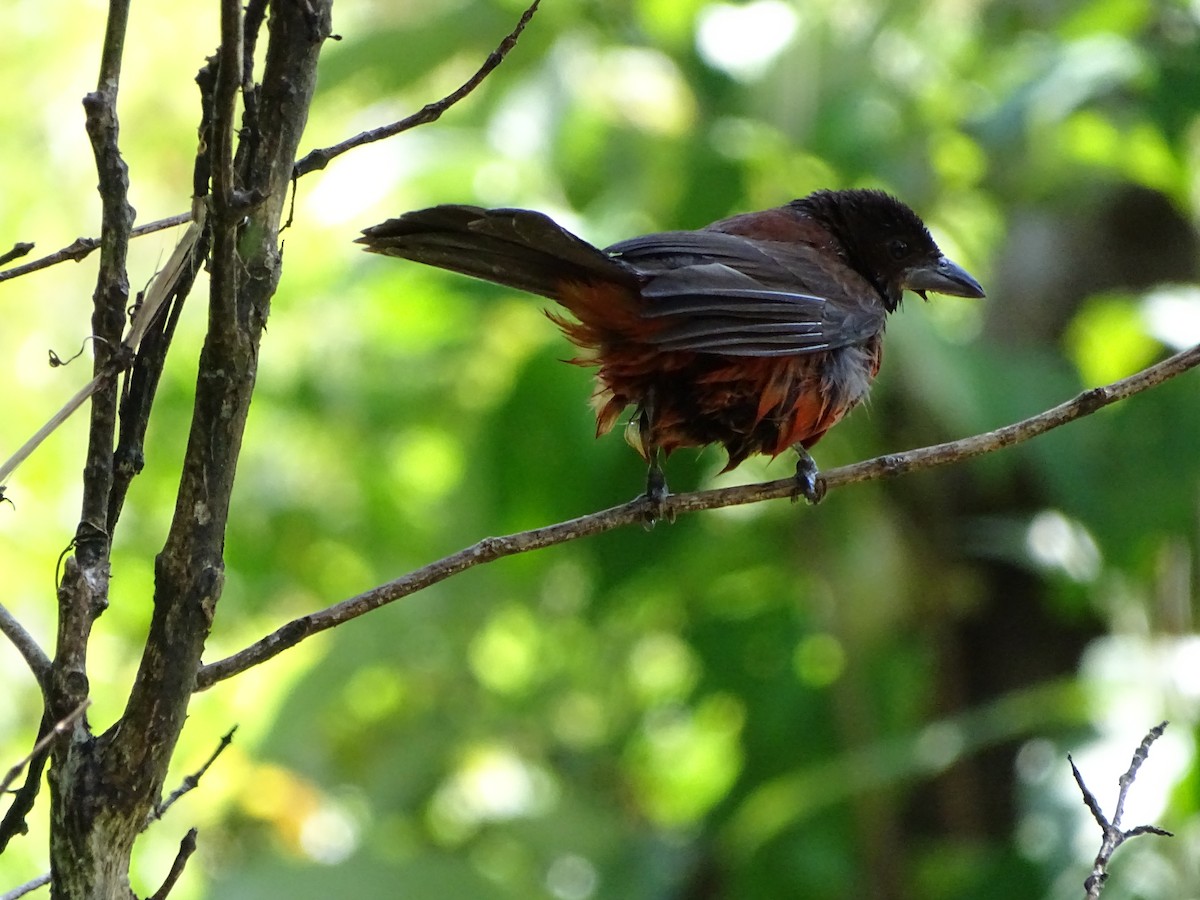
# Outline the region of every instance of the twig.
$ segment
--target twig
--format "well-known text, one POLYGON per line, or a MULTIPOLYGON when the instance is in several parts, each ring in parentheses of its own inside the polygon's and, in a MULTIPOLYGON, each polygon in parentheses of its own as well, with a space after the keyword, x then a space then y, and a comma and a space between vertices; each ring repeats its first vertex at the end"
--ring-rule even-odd
MULTIPOLYGON (((428 104, 416 113, 389 125, 364 132, 333 146, 313 150, 294 165, 293 180, 325 168, 332 159, 356 147, 387 138, 419 126, 434 122, 451 107, 473 92, 504 59, 516 44, 521 34, 537 10, 540 0, 535 0, 522 15, 513 31, 499 44, 476 73, 455 91, 439 100, 428 104)), ((81 237, 70 245, 46 256, 0 272, 0 283, 70 260, 81 261, 100 246, 99 239, 81 237)), ((192 217, 188 212, 136 226, 130 233, 131 239, 189 222, 192 217)), ((264 4, 251 3, 247 8, 247 23, 251 11, 264 4)), ((19 244, 27 253, 33 244, 19 244)), ((0 266, 8 260, 0 256, 0 266)))
POLYGON ((148 827, 153 822, 162 818, 171 806, 183 796, 198 786, 200 780, 222 752, 230 745, 237 728, 236 724, 222 737, 218 745, 211 755, 197 771, 184 778, 180 786, 163 801, 156 805, 148 817, 144 827, 148 827))
POLYGON ((458 88, 441 99, 428 104, 416 113, 391 124, 366 131, 330 147, 313 150, 295 164, 292 178, 298 178, 313 171, 323 169, 334 158, 354 148, 373 142, 388 138, 418 126, 434 122, 450 108, 473 92, 504 59, 515 46, 522 33, 538 9, 540 0, 534 0, 524 12, 514 28, 488 57, 480 68, 458 88))
POLYGON ((36 641, 4 606, 0 603, 0 630, 14 645, 25 660, 42 690, 46 690, 46 681, 51 665, 50 659, 36 641))
POLYGON ((182 874, 185 867, 190 857, 196 850, 197 829, 192 827, 181 841, 179 850, 168 874, 160 888, 148 900, 165 900, 182 874))
POLYGON ((66 733, 83 714, 91 704, 91 699, 86 699, 58 722, 37 741, 29 754, 17 762, 0 782, 0 795, 4 794, 19 775, 29 761, 52 744, 57 738, 66 733))
POLYGON ((24 257, 34 249, 34 243, 30 242, 19 242, 14 244, 10 250, 0 255, 0 266, 6 265, 16 259, 24 257))
POLYGON ((1115 850, 1127 839, 1146 834, 1171 837, 1172 833, 1156 826, 1144 825, 1126 830, 1121 830, 1121 821, 1127 796, 1140 767, 1147 757, 1150 745, 1162 735, 1168 723, 1164 721, 1150 730, 1134 754, 1129 769, 1119 778, 1119 794, 1111 824, 1105 816, 1096 797, 1086 785, 1072 758, 1068 756, 1074 778, 1082 793, 1084 802, 1103 832, 1102 844, 1093 864, 1093 870, 1084 883, 1087 900, 1094 900, 1100 896, 1108 876, 1107 868, 1115 850))
POLYGON ((0 483, 4 483, 10 474, 51 434, 92 396, 104 383, 113 378, 131 362, 140 342, 166 300, 172 294, 176 280, 186 268, 203 228, 204 204, 197 201, 193 214, 195 218, 181 237, 168 262, 152 281, 121 345, 121 351, 112 355, 112 363, 107 371, 98 374, 69 400, 48 422, 6 461, 0 465, 0 483))
POLYGON ((42 875, 1 895, 0 900, 16 900, 30 893, 34 890, 50 883, 51 879, 51 873, 47 872, 42 875))
MULTIPOLYGON (((0 271, 0 283, 67 261, 81 261, 100 246, 99 239, 81 237, 68 246, 48 255, 8 269, 0 271)), ((130 233, 131 239, 187 223, 191 218, 191 214, 186 212, 134 227, 130 233)), ((17 246, 27 246, 32 250, 33 244, 23 244, 17 246)))
MULTIPOLYGON (((352 598, 290 622, 241 651, 203 667, 197 675, 196 690, 202 690, 269 659, 309 637, 444 580, 464 570, 514 554, 531 551, 643 522, 649 503, 644 496, 612 508, 561 523, 501 537, 487 538, 458 552, 352 598)), ((1083 392, 1071 400, 1025 420, 982 434, 925 448, 882 456, 822 473, 827 490, 974 458, 1027 440, 1145 390, 1200 365, 1200 344, 1115 383, 1083 392)), ((668 520, 679 514, 796 496, 796 480, 788 479, 670 496, 663 512, 668 520)))

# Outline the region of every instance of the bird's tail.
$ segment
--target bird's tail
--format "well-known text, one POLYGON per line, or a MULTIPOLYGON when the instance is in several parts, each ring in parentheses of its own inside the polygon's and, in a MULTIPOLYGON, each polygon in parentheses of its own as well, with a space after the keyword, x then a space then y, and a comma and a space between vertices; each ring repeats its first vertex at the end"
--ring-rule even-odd
POLYGON ((443 205, 408 213, 365 230, 357 242, 365 245, 368 251, 408 259, 526 291, 562 302, 564 290, 577 285, 596 284, 635 287, 638 279, 631 269, 568 231, 543 214, 522 209, 487 209, 462 205, 443 205))

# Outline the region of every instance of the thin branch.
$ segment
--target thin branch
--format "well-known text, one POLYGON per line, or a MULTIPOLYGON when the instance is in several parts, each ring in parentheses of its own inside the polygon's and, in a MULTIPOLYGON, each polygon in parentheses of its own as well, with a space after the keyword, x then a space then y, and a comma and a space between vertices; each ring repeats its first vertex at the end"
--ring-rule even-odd
POLYGON ((192 827, 181 841, 179 850, 168 874, 161 887, 148 900, 165 900, 182 874, 185 867, 190 857, 196 850, 197 829, 192 827))
POLYGON ((46 689, 46 681, 51 665, 50 659, 33 637, 29 634, 19 622, 4 606, 0 603, 0 630, 15 646, 26 662, 44 693, 46 689))
POLYGON ((119 352, 112 354, 107 369, 99 373, 73 396, 47 423, 7 460, 0 467, 0 483, 4 483, 8 476, 51 434, 90 398, 97 390, 130 364, 143 337, 165 302, 175 291, 178 279, 186 273, 194 251, 203 229, 205 206, 197 200, 192 214, 195 218, 181 237, 167 263, 156 275, 130 325, 128 333, 121 343, 119 352))
POLYGON ((51 873, 47 872, 42 875, 1 895, 0 900, 18 900, 38 888, 49 884, 51 880, 51 873))
MULTIPOLYGON (((52 748, 44 745, 40 750, 35 749, 26 763, 26 774, 23 785, 12 792, 13 799, 0 821, 0 855, 2 855, 13 838, 28 833, 27 817, 34 807, 42 785, 42 776, 52 748)), ((42 717, 39 723, 37 742, 50 731, 55 723, 49 719, 48 710, 44 708, 42 717)))
MULTIPOLYGON (((548 547, 644 521, 650 502, 643 496, 619 506, 568 521, 502 537, 486 538, 467 548, 357 596, 292 621, 235 654, 201 668, 195 687, 200 691, 271 658, 307 638, 428 587, 472 567, 512 555, 548 547)), ((925 448, 891 454, 824 472, 821 477, 827 490, 962 461, 1018 444, 1152 387, 1200 365, 1200 344, 1115 383, 1083 392, 1071 400, 1025 420, 982 434, 925 448)), ((796 496, 796 480, 789 478, 768 482, 674 495, 665 500, 665 518, 686 513, 796 496)))
POLYGON ((541 0, 535 0, 524 12, 514 28, 488 57, 480 68, 457 89, 439 100, 428 104, 416 113, 391 124, 366 131, 330 147, 313 150, 295 164, 294 179, 313 171, 324 169, 331 160, 350 150, 366 144, 391 137, 416 127, 436 121, 449 109, 472 93, 503 60, 515 46, 522 33, 538 9, 541 0))
POLYGON ((1073 776, 1083 796, 1083 800, 1102 831, 1102 844, 1094 862, 1092 871, 1084 883, 1086 900, 1098 900, 1108 877, 1107 868, 1116 849, 1128 839, 1147 834, 1171 837, 1173 833, 1152 825, 1142 825, 1126 830, 1121 830, 1121 822, 1128 793, 1141 766, 1147 758, 1150 747, 1163 733, 1168 723, 1164 721, 1150 730, 1134 754, 1129 769, 1119 778, 1119 793, 1112 822, 1107 820, 1096 797, 1086 785, 1080 772, 1069 754, 1068 758, 1073 776))
POLYGON ((83 714, 91 704, 91 699, 82 702, 62 719, 55 723, 35 744, 30 753, 16 763, 0 781, 0 795, 4 794, 32 759, 45 750, 57 739, 66 733, 83 714))
POLYGON ((231 743, 237 728, 236 724, 222 737, 218 745, 211 755, 197 771, 184 778, 180 786, 154 808, 148 817, 144 827, 148 827, 153 822, 162 818, 171 806, 187 793, 196 788, 200 780, 221 754, 231 743))
MULTIPOLYGON (((68 246, 48 255, 8 269, 0 271, 0 283, 67 261, 81 261, 100 246, 99 239, 81 237, 68 246)), ((185 212, 134 227, 130 233, 130 238, 135 238, 187 223, 192 218, 190 213, 185 212)), ((28 247, 32 249, 33 244, 20 244, 28 247)))

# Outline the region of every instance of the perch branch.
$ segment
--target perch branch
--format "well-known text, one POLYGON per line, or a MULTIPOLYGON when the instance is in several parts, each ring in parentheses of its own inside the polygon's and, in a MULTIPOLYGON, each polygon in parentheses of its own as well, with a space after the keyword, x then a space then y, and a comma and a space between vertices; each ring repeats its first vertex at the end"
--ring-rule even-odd
POLYGON ((391 137, 416 127, 434 122, 449 109, 472 93, 503 60, 515 46, 522 33, 538 9, 541 0, 535 0, 524 12, 514 28, 489 55, 483 64, 470 78, 454 91, 439 100, 429 103, 417 112, 391 124, 366 131, 332 146, 313 150, 295 164, 293 176, 298 178, 313 171, 324 169, 331 160, 348 151, 363 145, 391 137))
MULTIPOLYGON (((444 580, 467 569, 511 555, 531 551, 643 522, 649 506, 644 496, 609 509, 552 525, 501 537, 486 538, 469 547, 366 592, 290 622, 239 652, 201 668, 195 687, 200 691, 269 659, 309 637, 444 580)), ((937 445, 883 456, 823 472, 822 477, 828 490, 970 459, 1020 443, 1159 384, 1200 364, 1200 344, 1112 384, 1087 390, 1068 401, 1032 417, 987 433, 937 445)), ((664 507, 667 519, 679 514, 796 496, 796 480, 788 479, 669 496, 664 507)))
POLYGON ((1134 754, 1129 769, 1119 778, 1119 794, 1111 823, 1107 820, 1096 797, 1086 785, 1080 772, 1069 754, 1068 759, 1075 780, 1082 793, 1084 802, 1103 832, 1101 848, 1094 861, 1092 872, 1085 881, 1086 900, 1095 900, 1100 896, 1107 878, 1107 869, 1114 851, 1129 838, 1147 834, 1171 837, 1172 833, 1152 825, 1144 825, 1126 830, 1121 830, 1121 821, 1127 796, 1138 771, 1147 758, 1150 746, 1162 735, 1168 723, 1164 721, 1150 730, 1134 754))

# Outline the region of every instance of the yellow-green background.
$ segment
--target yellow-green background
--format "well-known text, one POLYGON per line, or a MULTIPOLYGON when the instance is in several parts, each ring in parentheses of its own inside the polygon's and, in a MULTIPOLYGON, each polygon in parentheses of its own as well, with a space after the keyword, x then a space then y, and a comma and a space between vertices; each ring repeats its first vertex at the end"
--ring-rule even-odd
MULTIPOLYGON (((197 789, 139 841, 132 878, 140 896, 156 890, 187 827, 200 827, 200 848, 172 897, 655 898, 1050 898, 1078 896, 1099 841, 1065 765, 1070 750, 1109 810, 1128 757, 1150 725, 1171 719, 1129 801, 1127 825, 1153 820, 1178 834, 1121 848, 1105 898, 1200 898, 1200 791, 1195 753, 1200 647, 1194 630, 1200 489, 1200 403, 1193 374, 1051 435, 974 463, 835 492, 816 510, 781 502, 688 517, 648 533, 632 529, 480 568, 310 642, 195 698, 172 778, 194 770, 233 723, 238 736, 197 789)), ((593 441, 587 372, 557 362, 572 352, 530 297, 357 251, 358 229, 405 210, 447 201, 542 208, 598 244, 783 202, 819 187, 883 185, 920 210, 943 248, 990 289, 986 302, 910 298, 890 327, 886 361, 871 401, 816 448, 822 466, 983 431, 1031 414, 1200 339, 1196 222, 1200 203, 1200 7, 1186 2, 754 2, 547 0, 519 46, 478 92, 436 124, 352 153, 301 181, 263 354, 227 540, 228 580, 206 659, 233 652, 288 619, 376 585, 486 536, 547 524, 621 502, 641 489, 642 465, 616 435, 593 441)), ((40 255, 97 231, 98 206, 80 99, 94 84, 105 11, 102 3, 19 0, 6 8, 0 92, 0 248, 33 239, 40 255)), ((510 0, 393 2, 338 3, 305 150, 409 114, 466 79, 522 11, 510 0)), ((187 304, 113 554, 112 606, 98 623, 89 657, 96 731, 119 716, 149 619, 153 561, 171 514, 204 320, 202 288, 187 304)), ((186 210, 199 104, 192 78, 217 41, 216 2, 134 5, 118 112, 139 222, 186 210)), ((0 456, 7 456, 88 378, 86 361, 51 370, 46 350, 69 356, 87 335, 94 258, 0 285, 0 456)), ((76 527, 86 420, 77 415, 8 481, 15 509, 0 505, 0 599, 46 647, 53 644, 55 562, 76 527)), ((0 642, 0 772, 26 753, 41 712, 31 679, 13 648, 0 642)), ((791 462, 753 461, 719 480, 720 452, 677 455, 667 473, 677 489, 787 475, 791 462)), ((0 861, 0 892, 47 869, 45 800, 0 861)), ((170 253, 176 236, 167 231, 135 242, 129 276, 136 291, 170 253)))

